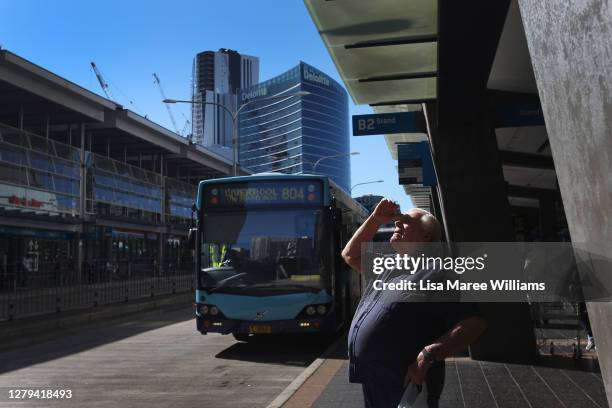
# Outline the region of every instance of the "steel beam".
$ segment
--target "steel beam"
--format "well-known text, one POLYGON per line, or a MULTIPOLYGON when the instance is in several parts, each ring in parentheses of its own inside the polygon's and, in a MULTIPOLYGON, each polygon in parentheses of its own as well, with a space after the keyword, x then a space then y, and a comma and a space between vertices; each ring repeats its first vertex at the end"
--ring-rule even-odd
POLYGON ((532 154, 512 151, 500 150, 500 157, 503 165, 514 166, 529 168, 555 170, 554 163, 552 156, 532 154))

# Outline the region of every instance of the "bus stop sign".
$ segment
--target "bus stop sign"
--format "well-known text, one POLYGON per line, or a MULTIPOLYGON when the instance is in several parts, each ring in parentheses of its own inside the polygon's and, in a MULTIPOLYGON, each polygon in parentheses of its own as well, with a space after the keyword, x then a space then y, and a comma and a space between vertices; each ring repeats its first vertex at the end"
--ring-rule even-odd
POLYGON ((418 111, 400 112, 379 114, 361 115, 356 115, 352 116, 353 136, 373 135, 384 134, 409 133, 426 133, 426 127, 424 118, 422 112, 418 111))
POLYGON ((412 185, 435 186, 437 182, 428 140, 420 142, 397 144, 399 183, 401 185, 412 185))

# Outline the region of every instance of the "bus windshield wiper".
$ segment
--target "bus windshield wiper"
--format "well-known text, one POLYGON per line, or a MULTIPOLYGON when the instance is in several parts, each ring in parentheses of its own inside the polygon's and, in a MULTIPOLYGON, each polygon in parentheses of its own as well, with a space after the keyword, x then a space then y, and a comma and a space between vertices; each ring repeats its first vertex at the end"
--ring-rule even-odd
MULTIPOLYGON (((241 278, 247 275, 247 273, 242 272, 244 273, 239 273, 237 274, 222 280, 217 283, 219 284, 209 291, 209 293, 211 293, 223 287, 228 287, 231 282, 235 279, 237 278, 241 278)), ((246 285, 244 284, 239 287, 243 287, 246 285)))

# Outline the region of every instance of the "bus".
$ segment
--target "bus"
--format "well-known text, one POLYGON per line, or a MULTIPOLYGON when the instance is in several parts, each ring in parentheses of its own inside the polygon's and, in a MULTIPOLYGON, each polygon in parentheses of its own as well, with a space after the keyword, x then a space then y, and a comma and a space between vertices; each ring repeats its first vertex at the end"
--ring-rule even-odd
POLYGON ((395 223, 387 223, 389 224, 384 224, 380 226, 375 235, 372 241, 376 243, 388 243, 395 230, 395 223))
POLYGON ((238 341, 248 341, 251 335, 297 333, 335 333, 349 322, 357 305, 363 284, 361 276, 346 265, 341 258, 342 248, 368 214, 366 209, 325 176, 268 173, 255 175, 206 180, 199 183, 194 209, 197 213, 196 228, 190 231, 194 241, 197 285, 195 297, 195 313, 197 330, 202 334, 213 333, 232 334, 238 341))

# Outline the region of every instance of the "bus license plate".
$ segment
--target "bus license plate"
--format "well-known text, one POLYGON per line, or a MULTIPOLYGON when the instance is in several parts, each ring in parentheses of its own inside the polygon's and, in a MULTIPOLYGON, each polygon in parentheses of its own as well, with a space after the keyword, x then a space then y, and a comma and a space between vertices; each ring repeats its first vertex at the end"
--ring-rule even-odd
POLYGON ((272 327, 268 325, 250 325, 249 328, 249 333, 254 334, 271 334, 272 330, 272 327))

